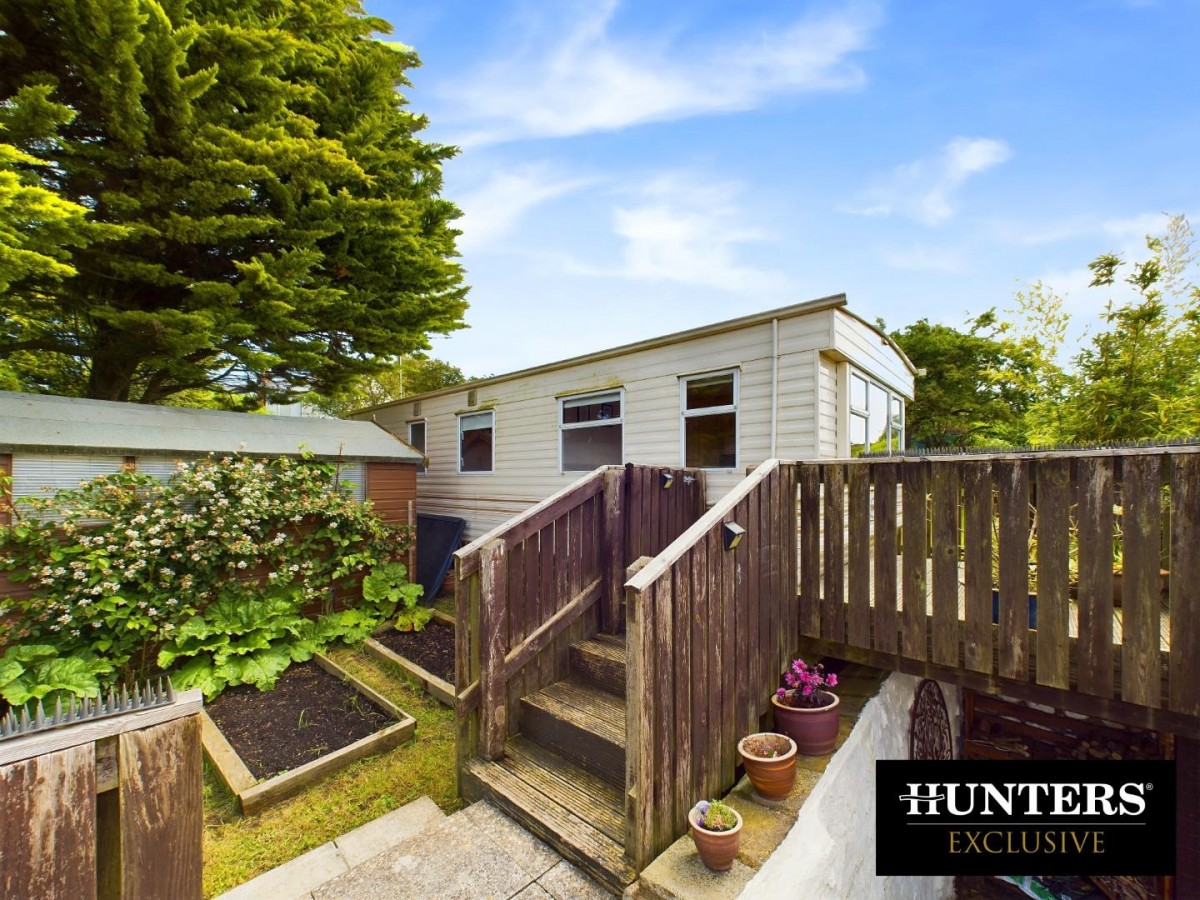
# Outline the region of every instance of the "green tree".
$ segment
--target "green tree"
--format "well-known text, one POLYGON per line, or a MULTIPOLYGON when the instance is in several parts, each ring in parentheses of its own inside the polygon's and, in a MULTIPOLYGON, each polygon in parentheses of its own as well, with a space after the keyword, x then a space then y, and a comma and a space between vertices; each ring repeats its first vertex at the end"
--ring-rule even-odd
MULTIPOLYGON (((1172 216, 1164 236, 1147 236, 1148 259, 1133 264, 1124 280, 1136 293, 1135 299, 1117 306, 1110 300, 1101 318, 1107 327, 1095 334, 1075 360, 1075 372, 1070 376, 1062 437, 1069 441, 1100 442, 1158 440, 1200 436, 1200 288, 1189 280, 1196 257, 1191 229, 1184 216, 1172 216)), ((1094 276, 1091 287, 1112 287, 1126 263, 1116 254, 1104 254, 1089 264, 1094 276)))
POLYGON ((995 315, 990 312, 968 322, 968 330, 962 331, 924 319, 890 334, 918 369, 925 369, 925 375, 919 378, 914 400, 907 406, 907 441, 910 446, 939 447, 962 447, 1021 441, 1023 417, 1031 398, 1024 388, 1033 364, 1028 351, 1015 343, 994 337, 995 315))
POLYGON ((344 0, 9 0, 0 11, 0 139, 41 163, 40 186, 89 213, 90 222, 124 230, 51 258, 78 271, 51 286, 34 272, 15 278, 4 293, 0 357, 32 389, 154 403, 187 392, 220 392, 281 401, 313 390, 331 394, 356 376, 382 372, 396 356, 428 347, 426 335, 461 328, 466 289, 455 249, 457 207, 441 197, 441 166, 456 151, 418 139, 426 119, 407 110, 397 88, 418 60, 412 49, 373 38, 391 27, 344 0))
POLYGON ((334 396, 311 395, 305 400, 330 415, 344 416, 356 410, 385 403, 405 397, 467 383, 468 379, 459 368, 437 359, 422 355, 412 355, 401 358, 386 370, 376 375, 360 376, 352 380, 341 392, 334 396))
POLYGON ((1200 290, 1194 282, 1195 252, 1192 231, 1184 215, 1170 216, 1164 234, 1147 236, 1148 259, 1133 264, 1121 280, 1126 263, 1116 254, 1103 254, 1088 264, 1093 274, 1092 288, 1112 288, 1120 280, 1134 290, 1134 298, 1119 304, 1109 301, 1089 342, 1063 367, 1056 358, 1070 326, 1061 298, 1040 282, 1017 294, 1018 305, 1000 329, 1005 340, 1025 351, 1032 364, 1026 380, 1015 384, 1030 397, 1023 417, 1027 442, 1043 444, 1166 440, 1200 435, 1200 290))

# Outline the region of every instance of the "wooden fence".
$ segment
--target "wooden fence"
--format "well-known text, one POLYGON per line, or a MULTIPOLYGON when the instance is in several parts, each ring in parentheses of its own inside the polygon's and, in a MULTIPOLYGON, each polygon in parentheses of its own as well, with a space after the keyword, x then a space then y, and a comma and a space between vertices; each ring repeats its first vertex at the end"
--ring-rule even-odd
POLYGON ((800 568, 800 636, 827 653, 954 680, 992 692, 1006 692, 1136 724, 1194 734, 1200 714, 1200 447, 840 461, 798 464, 800 568))
POLYGON ((737 740, 758 728, 786 664, 797 650, 865 662, 1196 738, 1200 736, 1200 447, 800 462, 767 461, 628 582, 627 856, 640 869, 686 830, 685 812, 700 798, 718 796, 734 784, 737 740), (740 546, 725 551, 722 526, 731 521, 747 529, 740 546))
POLYGON ((199 690, 181 693, 172 704, 4 740, 0 745, 0 894, 4 898, 175 898, 197 900, 202 896, 203 782, 199 714, 203 705, 199 690))
POLYGON ((520 699, 567 676, 570 644, 603 631, 616 634, 621 624, 625 567, 639 556, 655 554, 703 513, 705 499, 702 473, 679 469, 630 465, 600 468, 455 553, 457 630, 456 677, 459 770, 472 757, 500 758, 506 738, 519 731, 520 699))
POLYGON ((686 829, 686 811, 699 799, 721 795, 734 781, 737 740, 758 728, 798 634, 795 547, 796 521, 794 467, 767 460, 627 583, 628 637, 626 783, 626 855, 639 870, 686 829), (746 529, 742 542, 732 550, 725 550, 724 526, 731 521, 746 529))

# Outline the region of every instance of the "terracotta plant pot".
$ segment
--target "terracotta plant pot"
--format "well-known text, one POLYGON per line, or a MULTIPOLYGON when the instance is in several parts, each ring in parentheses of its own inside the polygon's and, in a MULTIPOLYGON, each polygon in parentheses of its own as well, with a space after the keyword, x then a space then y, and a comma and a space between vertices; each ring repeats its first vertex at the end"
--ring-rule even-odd
POLYGON ((690 831, 702 861, 706 867, 714 871, 729 871, 738 852, 743 820, 740 814, 734 811, 737 818, 737 824, 733 829, 726 831, 710 831, 697 823, 699 803, 688 814, 690 831))
POLYGON ((771 733, 756 733, 739 740, 738 750, 744 762, 746 772, 759 796, 767 800, 782 800, 788 796, 795 782, 797 747, 796 742, 786 735, 771 733), (754 744, 773 741, 783 744, 785 748, 780 755, 770 756, 755 752, 754 744))
POLYGON ((831 753, 835 748, 839 726, 839 698, 834 694, 823 691, 819 693, 827 705, 814 708, 784 706, 774 694, 771 698, 774 708, 776 729, 794 740, 799 754, 809 756, 821 756, 831 753))

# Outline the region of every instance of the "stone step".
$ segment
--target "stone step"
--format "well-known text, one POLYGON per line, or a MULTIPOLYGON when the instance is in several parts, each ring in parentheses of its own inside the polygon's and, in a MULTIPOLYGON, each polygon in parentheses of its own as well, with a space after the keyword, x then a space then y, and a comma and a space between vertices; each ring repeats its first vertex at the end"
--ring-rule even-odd
POLYGON ((598 635, 591 639, 575 643, 570 648, 570 662, 572 674, 623 699, 626 691, 626 642, 624 636, 598 635))
POLYGON ((624 699, 574 676, 521 699, 521 734, 528 740, 553 752, 623 790, 625 778, 626 711, 624 699))
POLYGON ((596 787, 596 779, 561 757, 546 766, 548 751, 538 747, 531 752, 540 755, 537 761, 527 757, 529 747, 513 749, 519 739, 510 743, 505 758, 496 762, 473 759, 463 769, 463 793, 469 799, 486 799, 614 894, 619 895, 638 875, 625 860, 623 845, 601 829, 612 830, 618 815, 623 822, 623 812, 611 806, 620 795, 591 794, 582 804, 578 793, 586 783, 596 787), (599 827, 583 817, 604 819, 599 827), (567 789, 573 781, 578 791, 567 789))

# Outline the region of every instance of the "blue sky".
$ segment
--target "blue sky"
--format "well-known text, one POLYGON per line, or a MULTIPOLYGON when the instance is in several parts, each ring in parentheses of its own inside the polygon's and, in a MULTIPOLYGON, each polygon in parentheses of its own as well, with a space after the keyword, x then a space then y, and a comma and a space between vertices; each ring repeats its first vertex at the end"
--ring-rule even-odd
POLYGON ((1011 308, 1015 288, 1042 278, 1065 295, 1078 332, 1113 294, 1088 287, 1087 262, 1106 250, 1139 259, 1145 233, 1162 231, 1165 213, 1184 213, 1200 225, 1200 96, 1195 60, 1200 3, 1183 0, 816 2, 546 0, 366 0, 366 10, 393 23, 394 38, 415 47, 424 65, 410 73, 409 105, 431 118, 426 138, 462 148, 445 170, 445 195, 463 208, 461 250, 471 286, 468 330, 434 340, 433 353, 473 375, 495 374, 752 312, 845 291, 855 312, 897 328, 923 317, 957 326, 984 308, 1011 308))

